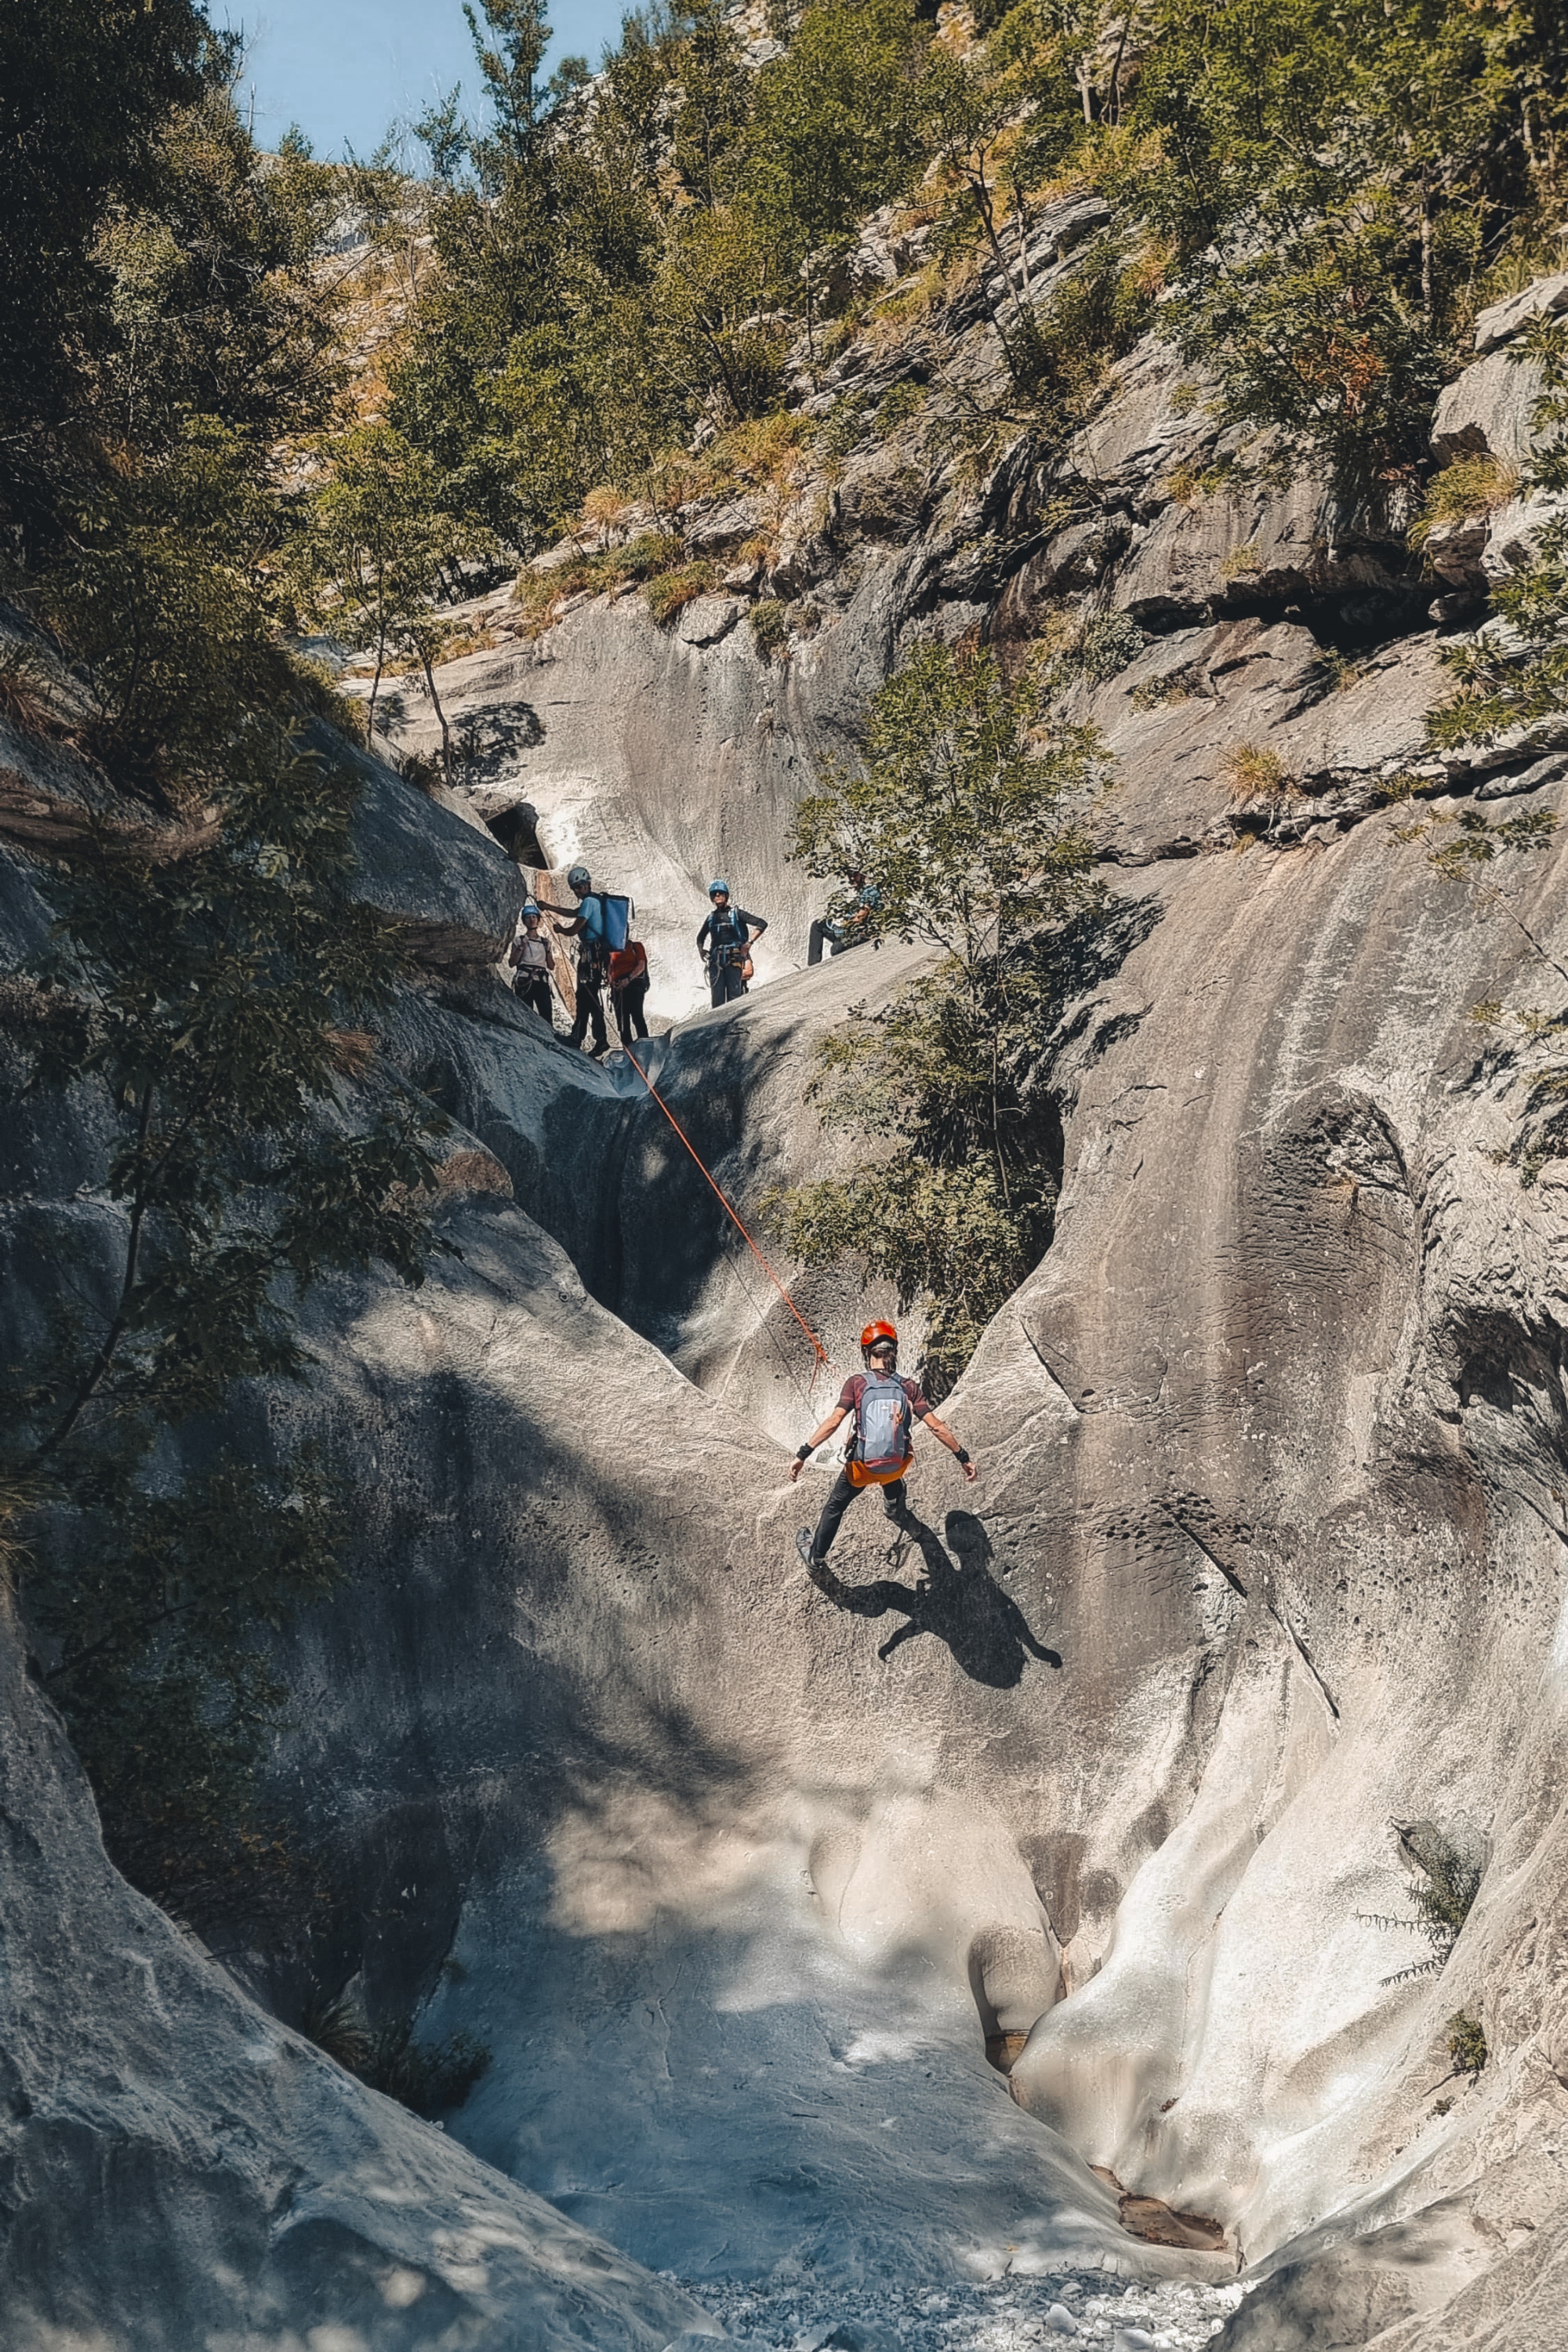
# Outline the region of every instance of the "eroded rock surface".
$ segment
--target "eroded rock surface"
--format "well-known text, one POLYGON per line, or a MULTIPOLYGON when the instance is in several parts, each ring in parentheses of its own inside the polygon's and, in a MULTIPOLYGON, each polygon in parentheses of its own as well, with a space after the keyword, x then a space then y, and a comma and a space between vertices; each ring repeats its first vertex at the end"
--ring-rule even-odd
MULTIPOLYGON (((472 656, 443 682, 492 761, 471 814, 526 792, 553 862, 578 855, 638 896, 666 1013, 694 1000, 694 933, 711 872, 776 921, 752 1002, 678 1034, 648 1067, 735 1199, 827 1164, 805 1084, 813 1036, 914 966, 901 948, 796 974, 812 896, 781 853, 790 806, 900 652, 924 632, 1025 645, 1055 596, 1088 593, 1137 632, 1121 667, 1071 689, 1118 752, 1122 784, 1102 818, 1114 907, 1104 958, 1039 1052, 1065 1139, 1058 1234, 946 1410, 983 1468, 975 1491, 929 1452, 903 1538, 860 1503, 818 1588, 793 1554, 828 1474, 787 1486, 787 1444, 817 1415, 778 1301, 745 1294, 712 1194, 626 1065, 596 1072, 531 1027, 484 966, 517 893, 502 854, 434 802, 395 801, 384 901, 430 934, 392 1040, 402 1066, 450 1112, 469 1173, 442 1212, 461 1250, 417 1296, 345 1283, 321 1301, 315 1391, 278 1411, 365 1480, 355 1580, 288 1648, 297 1712, 277 1784, 354 1892, 363 1931, 336 1963, 495 2053, 451 2137, 651 2266, 698 2277, 868 2284, 1088 2268, 1250 2283, 1228 2340, 1426 2352, 1554 2343, 1568 2145, 1568 2016, 1562 1998, 1565 1163, 1511 1166, 1521 1073, 1468 1019, 1479 999, 1532 1005, 1551 985, 1521 931, 1563 956, 1561 849, 1509 869, 1509 915, 1487 913, 1396 832, 1387 788, 1414 786, 1439 817, 1474 792, 1555 813, 1563 750, 1505 742, 1475 761, 1436 759, 1422 732, 1451 626, 1393 519, 1372 531, 1315 492, 1227 493, 1212 428, 1150 344, 1068 457, 1094 494, 1064 520, 1056 458, 1020 436, 983 480, 908 479, 910 450, 853 450, 832 506, 782 535, 765 583, 795 610, 788 658, 765 658, 728 588, 662 631, 637 595, 585 603, 544 634, 472 656), (1479 1899, 1441 1978, 1396 1978, 1422 1955, 1390 1823, 1429 1822, 1486 1863, 1479 1899), (1220 2251, 1152 2247, 1121 2226, 1124 2198, 1215 2220, 1220 2251), (1463 2010, 1483 2023, 1490 2059, 1476 2084, 1448 2082, 1447 2021, 1463 2010)), ((49 1223, 110 1221, 89 1129, 39 1115, 11 1314, 47 1304, 49 1223)), ((1521 377, 1499 373, 1528 312, 1500 320, 1434 429, 1503 455, 1521 377)), ((1500 509, 1450 552, 1451 588, 1520 559, 1540 518, 1500 509)), ((397 2148, 437 2151, 406 2210, 440 2216, 486 2172, 400 2118, 397 2148)), ((989 331, 962 310, 930 325, 924 358, 984 376, 989 331)), ((247 2011, 195 1954, 203 2001, 168 2029, 181 2046, 247 2011)), ((798 1293, 842 1360, 858 1300, 839 1281, 798 1293)), ((875 404, 920 353, 906 349, 826 388, 875 404)), ((7 866, 23 949, 42 928, 19 857, 7 866)), ((628 2268, 616 2326, 656 2311, 628 2268)), ((272 2282, 279 2257, 244 2238, 244 2275, 272 2282)), ((268 2027, 308 2086, 331 2071, 268 2027)), ((167 2224, 176 2268, 205 2260, 167 2224)), ((224 2087, 224 2115, 272 2110, 224 2087)))
POLYGON ((592 2346, 652 2352, 702 2318, 700 2308, 349 2075, 240 1994, 224 1970, 121 1880, 104 1857, 90 1797, 53 1713, 28 1685, 9 1604, 0 1617, 0 1835, 4 1841, 0 2008, 5 2105, 0 2122, 0 2315, 13 2352, 61 2352, 65 2347, 184 2352, 197 2345, 279 2352, 308 2341, 426 2352, 471 2346, 542 2352, 592 2346))

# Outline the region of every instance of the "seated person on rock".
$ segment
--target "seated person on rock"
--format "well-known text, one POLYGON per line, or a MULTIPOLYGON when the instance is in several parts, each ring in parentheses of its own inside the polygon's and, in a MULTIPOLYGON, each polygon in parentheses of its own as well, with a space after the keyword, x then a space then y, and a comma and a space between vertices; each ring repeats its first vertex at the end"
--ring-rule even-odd
POLYGON ((850 914, 842 921, 821 919, 812 923, 808 940, 808 966, 820 964, 825 944, 831 943, 835 956, 866 943, 877 944, 875 919, 881 907, 880 892, 868 881, 862 870, 852 870, 846 879, 857 895, 850 914))
POLYGON ((568 918, 554 924, 559 934, 578 938, 578 959, 575 985, 576 1013, 569 1041, 574 1047, 583 1046, 590 1021, 594 1030, 593 1056, 600 1056, 609 1051, 602 990, 608 976, 609 959, 603 899, 593 892, 591 874, 584 866, 572 866, 566 879, 579 905, 576 910, 563 909, 543 901, 552 916, 568 918))
POLYGON ((762 935, 769 926, 765 919, 732 906, 728 882, 718 878, 710 885, 710 913, 699 932, 697 941, 700 956, 705 956, 710 989, 710 1004, 716 1008, 745 995, 750 966, 748 941, 762 935))
POLYGON ((843 1467, 814 1531, 802 1528, 797 1536, 797 1551, 810 1572, 825 1564, 845 1513, 858 1493, 869 1485, 882 1486, 886 1517, 899 1525, 908 1507, 904 1480, 912 1454, 912 1424, 917 1418, 954 1454, 969 1482, 979 1475, 967 1452, 934 1412, 913 1379, 897 1375, 898 1332, 890 1323, 879 1319, 862 1331, 861 1349, 866 1372, 847 1381, 836 1409, 799 1451, 789 1473, 792 1484, 815 1449, 827 1441, 852 1412, 855 1418, 854 1435, 843 1467))
POLYGON ((514 968, 513 992, 553 1030, 551 954, 549 942, 542 929, 541 909, 535 901, 529 899, 521 909, 521 927, 509 952, 509 961, 514 968))
POLYGON ((624 1047, 636 1039, 647 1039, 649 1034, 645 1009, 649 982, 649 972, 646 949, 642 943, 629 939, 623 949, 613 950, 608 961, 612 1001, 618 1033, 624 1047))

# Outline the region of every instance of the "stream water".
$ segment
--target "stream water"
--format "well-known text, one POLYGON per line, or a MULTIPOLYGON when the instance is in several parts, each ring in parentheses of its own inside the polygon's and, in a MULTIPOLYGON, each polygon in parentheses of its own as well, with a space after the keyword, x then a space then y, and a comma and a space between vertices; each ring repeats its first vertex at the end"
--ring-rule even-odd
POLYGON ((721 2285, 710 2281, 679 2281, 737 2343, 774 2352, 1018 2352, 1075 2342, 1115 2352, 1195 2352, 1207 2344, 1242 2301, 1241 2286, 1174 2282, 1111 2284, 1100 2270, 900 2289, 886 2281, 866 2288, 830 2289, 805 2283, 721 2285))

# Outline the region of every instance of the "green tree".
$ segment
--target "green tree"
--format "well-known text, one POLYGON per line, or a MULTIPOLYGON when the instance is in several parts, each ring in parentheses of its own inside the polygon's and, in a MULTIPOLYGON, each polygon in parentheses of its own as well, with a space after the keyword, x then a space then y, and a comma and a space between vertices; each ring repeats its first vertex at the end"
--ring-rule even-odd
POLYGON ((32 529, 58 466, 58 431, 87 394, 91 365, 110 333, 106 273, 94 247, 98 230, 110 200, 135 204, 161 179, 161 141, 172 110, 198 98, 212 37, 192 0, 64 0, 48 9, 10 8, 0 15, 0 505, 32 529))
POLYGON ((254 1770, 277 1701, 264 1637, 336 1575, 342 1511, 325 1466, 237 1432, 248 1385, 308 1376, 299 1308, 324 1273, 382 1262, 414 1282, 427 1260, 432 1129, 378 1063, 372 1032, 401 970, 396 933, 353 898, 352 826, 363 773, 315 721, 276 630, 293 522, 289 437, 322 426, 341 383, 335 289, 319 251, 333 186, 296 142, 263 160, 238 122, 226 85, 234 52, 168 0, 80 8, 9 13, 0 32, 0 164, 18 198, 0 234, 17 237, 3 430, 5 593, 47 629, 24 725, 61 737, 47 682, 61 657, 73 667, 71 736, 97 765, 98 813, 37 885, 58 917, 53 954, 27 979, 13 977, 4 1078, 10 1132, 79 1139, 99 1213, 68 1220, 15 1203, 7 1238, 29 1270, 58 1265, 55 1328, 15 1323, 22 1360, 6 1370, 0 1484, 26 1613, 45 1672, 99 1790, 112 1849, 153 1892, 180 1900, 267 1843, 256 1809, 254 1770))
POLYGON ((763 68, 758 79, 751 162, 745 183, 745 203, 778 246, 784 262, 803 269, 807 335, 814 333, 816 284, 835 255, 852 240, 864 216, 904 191, 925 155, 920 119, 920 68, 926 45, 910 0, 841 0, 807 7, 784 55, 763 68))
POLYGON ((1062 983, 1064 945, 1100 906, 1086 815, 1109 771, 1092 731, 1060 724, 1030 678, 1009 688, 988 654, 960 656, 939 644, 921 648, 872 700, 862 761, 831 769, 799 811, 794 852, 817 878, 837 880, 847 906, 855 873, 868 875, 881 895, 881 924, 937 950, 936 966, 878 1018, 858 1017, 827 1042, 815 1090, 826 1123, 859 1136, 868 1160, 852 1176, 807 1184, 773 1197, 769 1209, 792 1252, 813 1265, 851 1255, 894 1282, 905 1307, 920 1297, 929 1317, 925 1375, 939 1396, 958 1378, 985 1325, 1049 1244, 1060 1126, 1037 1073, 1037 1043, 1062 983))
POLYGON ((312 499, 310 521, 296 551, 304 593, 321 621, 355 646, 374 653, 375 664, 368 715, 372 738, 383 676, 390 655, 417 663, 440 728, 444 776, 454 782, 450 730, 434 677, 445 635, 436 604, 459 589, 463 565, 494 552, 491 533, 445 510, 436 465, 387 425, 353 426, 326 447, 326 471, 312 499))
POLYGON ((1112 183, 1169 241, 1183 291, 1167 316, 1188 355, 1210 372, 1226 420, 1274 430, 1286 451, 1328 458, 1344 497, 1375 501, 1426 465, 1428 426, 1447 351, 1466 321, 1478 268, 1521 200, 1522 157, 1510 189, 1505 158, 1517 148, 1520 10, 1468 8, 1449 0, 1290 0, 1263 11, 1255 0, 1221 0, 1194 13, 1163 0, 1142 58, 1131 123, 1140 136, 1112 183))
POLYGON ((881 895, 883 924, 939 949, 968 985, 1022 939, 1080 904, 1092 850, 1083 812, 1109 773, 1093 730, 1064 724, 1041 699, 1031 677, 1009 687, 990 653, 961 654, 937 642, 921 646, 874 697, 868 715, 863 758, 830 769, 798 810, 793 852, 818 879, 870 873, 881 895))

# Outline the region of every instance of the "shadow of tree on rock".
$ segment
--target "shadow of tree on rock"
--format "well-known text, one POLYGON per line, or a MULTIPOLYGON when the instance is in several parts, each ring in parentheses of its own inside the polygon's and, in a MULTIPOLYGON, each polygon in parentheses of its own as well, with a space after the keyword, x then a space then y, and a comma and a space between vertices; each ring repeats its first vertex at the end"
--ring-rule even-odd
POLYGON ((824 1562, 811 1570, 812 1582, 837 1608, 869 1618, 898 1611, 907 1619, 878 1649, 884 1661, 906 1641, 928 1633, 945 1643, 961 1670, 972 1680, 1003 1690, 1020 1684, 1029 1657, 1060 1670, 1060 1654, 1038 1643, 1018 1605, 991 1574, 992 1545, 982 1522, 973 1513, 956 1509, 946 1516, 946 1545, 931 1527, 907 1508, 900 1524, 900 1552, 906 1538, 919 1548, 924 1572, 912 1587, 890 1577, 862 1585, 846 1584, 824 1562))

